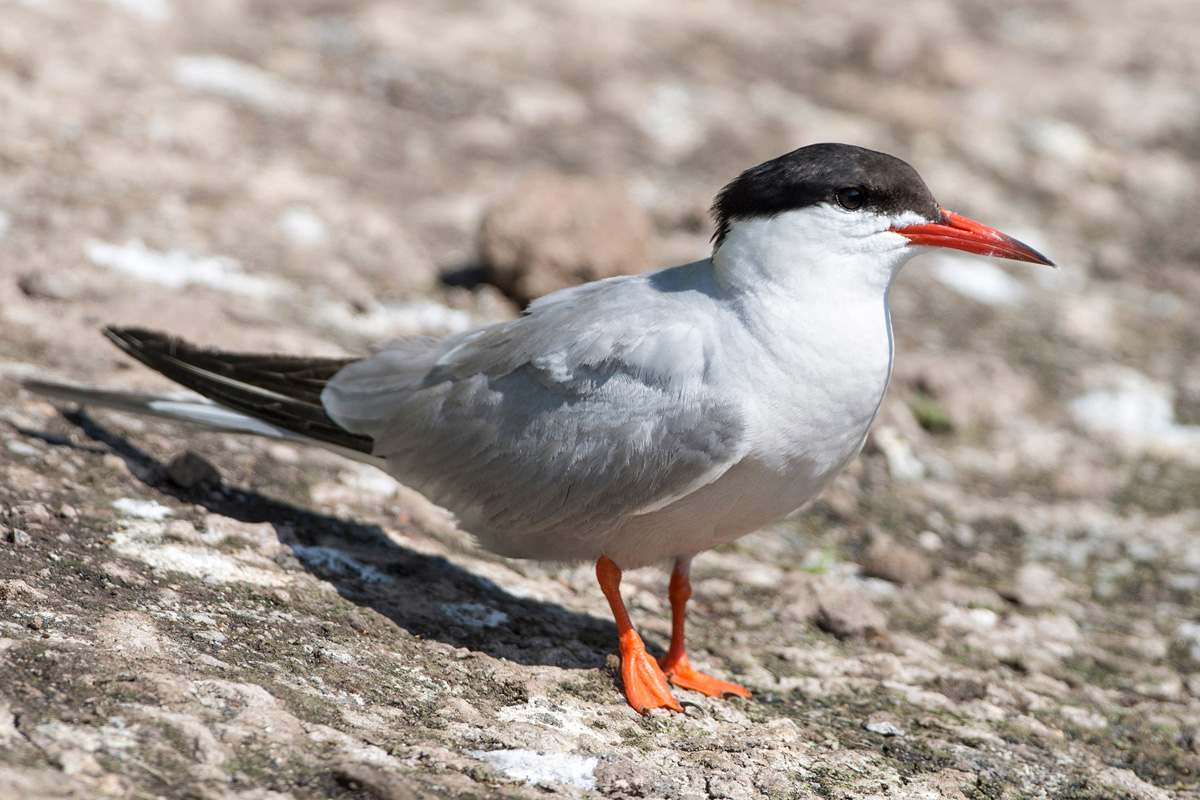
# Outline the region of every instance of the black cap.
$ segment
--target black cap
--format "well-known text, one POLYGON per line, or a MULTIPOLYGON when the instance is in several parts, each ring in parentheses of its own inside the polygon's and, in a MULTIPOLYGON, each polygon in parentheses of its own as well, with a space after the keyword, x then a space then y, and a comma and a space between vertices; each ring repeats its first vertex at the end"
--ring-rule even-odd
POLYGON ((826 203, 892 216, 913 211, 931 222, 941 221, 942 215, 935 200, 916 170, 904 161, 888 154, 846 144, 822 143, 803 147, 747 170, 717 194, 711 212, 717 225, 713 240, 717 247, 723 242, 732 220, 774 216, 785 211, 826 203))

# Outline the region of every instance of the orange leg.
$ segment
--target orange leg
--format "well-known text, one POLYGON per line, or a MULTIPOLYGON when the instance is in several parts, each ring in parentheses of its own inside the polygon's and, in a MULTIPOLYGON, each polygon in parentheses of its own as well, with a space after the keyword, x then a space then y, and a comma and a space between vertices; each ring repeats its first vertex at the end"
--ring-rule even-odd
POLYGON ((691 558, 677 558, 670 578, 669 595, 672 611, 672 635, 669 650, 659 661, 659 665, 672 684, 697 691, 711 697, 737 695, 748 699, 752 696, 749 690, 739 685, 713 678, 694 669, 690 664, 686 653, 685 634, 686 605, 691 595, 691 589, 689 577, 691 558))
POLYGON ((611 607, 619 633, 622 676, 626 698, 632 708, 639 713, 646 714, 650 709, 667 708, 676 711, 683 710, 671 692, 664 674, 658 663, 647 653, 641 637, 633 627, 620 594, 621 569, 607 557, 602 556, 597 560, 596 571, 599 584, 611 607))

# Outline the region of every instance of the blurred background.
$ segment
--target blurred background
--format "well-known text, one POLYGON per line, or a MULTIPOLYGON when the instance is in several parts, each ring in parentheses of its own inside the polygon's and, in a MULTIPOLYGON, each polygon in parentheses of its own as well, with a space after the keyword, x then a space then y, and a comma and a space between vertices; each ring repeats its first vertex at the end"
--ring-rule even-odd
MULTIPOLYGON (((17 521, 38 479, 52 516, 62 499, 55 448, 19 432, 56 426, 53 409, 17 389, 16 379, 34 374, 83 382, 163 387, 156 375, 134 369, 96 333, 103 324, 142 325, 230 349, 345 355, 401 333, 439 334, 514 315, 530 298, 578 280, 683 263, 709 255, 711 197, 741 170, 811 142, 842 141, 889 152, 915 165, 941 204, 1025 240, 1061 265, 1058 271, 944 253, 909 264, 891 295, 897 353, 894 383, 867 451, 811 508, 698 564, 736 582, 697 587, 701 604, 770 642, 779 619, 802 622, 822 613, 779 590, 783 575, 834 573, 887 609, 891 630, 974 652, 974 667, 1051 674, 1073 688, 1094 681, 1149 703, 1179 758, 1141 765, 1140 778, 1169 787, 1173 775, 1195 787, 1200 729, 1200 625, 1194 625, 1200 581, 1200 190, 1200 5, 1192 0, 924 0, 908 3, 753 0, 499 2, 486 0, 0 0, 0 365, 8 502, 17 521)), ((238 485, 285 488, 294 502, 365 518, 372 501, 359 476, 332 492, 312 489, 293 453, 211 441, 200 446, 238 485)), ((588 573, 518 567, 527 577, 591 592, 588 573)), ((179 446, 152 427, 146 446, 166 460, 179 446)), ((341 468, 314 455, 326 491, 341 468)), ((653 573, 630 584, 661 589, 653 573)), ((1131 763, 1116 744, 1104 756, 1131 763)))

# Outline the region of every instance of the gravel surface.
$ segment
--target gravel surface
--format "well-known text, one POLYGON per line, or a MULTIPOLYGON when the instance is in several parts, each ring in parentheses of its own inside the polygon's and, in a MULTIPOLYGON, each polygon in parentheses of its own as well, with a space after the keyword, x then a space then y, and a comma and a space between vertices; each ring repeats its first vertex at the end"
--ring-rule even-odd
MULTIPOLYGON (((1192 0, 1015 2, 564 2, 181 0, 5 0, 0 9, 0 798, 604 797, 619 798, 1189 798, 1200 794, 1200 321, 1200 7, 1192 0), (811 141, 845 141, 895 153, 916 165, 943 204, 1028 241, 1063 266, 1056 271, 946 255, 914 261, 893 290, 898 366, 878 427, 862 456, 811 507, 697 561, 690 639, 697 665, 754 689, 755 701, 713 701, 685 691, 687 714, 635 715, 618 692, 614 628, 590 568, 509 561, 478 551, 446 514, 384 476, 319 451, 189 432, 116 414, 55 407, 19 388, 29 376, 144 389, 167 384, 126 360, 96 332, 105 323, 144 325, 219 346, 340 356, 396 334, 447 332, 517 312, 496 288, 470 285, 483 272, 478 235, 486 211, 531 177, 620 188, 646 224, 634 253, 664 267, 707 255, 711 196, 740 170, 811 141)), ((630 573, 625 597, 652 650, 669 636, 664 571, 630 573)))

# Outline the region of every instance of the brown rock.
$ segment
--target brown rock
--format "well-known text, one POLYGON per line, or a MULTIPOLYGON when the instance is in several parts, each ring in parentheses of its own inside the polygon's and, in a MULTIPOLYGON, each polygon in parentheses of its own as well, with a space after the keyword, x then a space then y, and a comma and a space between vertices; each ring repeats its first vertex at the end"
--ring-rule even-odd
POLYGON ((485 213, 480 230, 480 247, 490 281, 516 299, 524 303, 556 290, 594 280, 643 271, 649 264, 651 226, 648 217, 632 203, 619 181, 545 174, 526 179, 511 193, 496 200, 485 213))
POLYGON ((921 552, 889 541, 878 540, 873 542, 862 556, 859 562, 865 574, 900 584, 917 586, 927 582, 933 577, 933 569, 929 561, 921 552))

